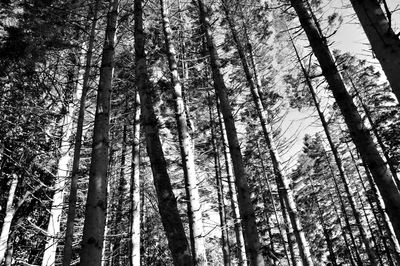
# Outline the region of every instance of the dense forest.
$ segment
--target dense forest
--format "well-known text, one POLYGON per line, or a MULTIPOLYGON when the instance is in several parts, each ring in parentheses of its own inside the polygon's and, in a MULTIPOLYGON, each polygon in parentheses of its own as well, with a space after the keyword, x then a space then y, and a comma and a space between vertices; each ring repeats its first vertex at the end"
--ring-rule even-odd
POLYGON ((187 266, 340 265, 400 265, 400 4, 395 0, 192 0, 1 0, 0 8, 0 265, 82 266, 163 265, 187 266), (337 49, 340 43, 350 46, 353 41, 352 49, 337 49))

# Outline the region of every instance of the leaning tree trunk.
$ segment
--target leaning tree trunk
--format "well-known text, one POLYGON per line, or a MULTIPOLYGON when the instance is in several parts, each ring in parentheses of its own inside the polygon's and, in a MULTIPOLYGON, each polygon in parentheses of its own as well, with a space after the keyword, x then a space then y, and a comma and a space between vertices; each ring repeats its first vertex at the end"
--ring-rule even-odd
POLYGON ((166 48, 166 53, 168 58, 169 68, 171 72, 171 82, 174 90, 175 106, 176 119, 178 127, 178 133, 185 180, 185 187, 187 199, 187 211, 188 213, 191 232, 191 238, 193 239, 191 248, 194 265, 206 265, 207 263, 203 231, 202 213, 196 175, 195 166, 194 149, 187 122, 185 106, 183 99, 182 85, 179 78, 177 66, 176 54, 174 45, 172 41, 172 32, 168 16, 167 4, 162 0, 160 0, 162 19, 162 24, 165 38, 166 48))
POLYGON ((321 36, 316 23, 313 19, 302 0, 291 0, 291 3, 299 17, 302 26, 306 33, 313 51, 319 62, 321 68, 345 120, 350 132, 350 134, 361 155, 365 160, 378 187, 387 208, 387 212, 393 225, 397 238, 400 238, 400 205, 400 193, 385 163, 375 145, 370 133, 364 124, 351 97, 347 91, 344 83, 331 54, 328 46, 323 36, 321 36))
POLYGON ((351 3, 355 11, 367 37, 371 45, 373 51, 376 57, 379 61, 397 99, 400 103, 400 40, 398 35, 392 30, 391 19, 389 10, 386 10, 388 16, 385 15, 378 0, 351 0, 351 3))
POLYGON ((10 233, 12 220, 13 220, 16 209, 15 210, 14 204, 15 194, 19 179, 17 174, 13 173, 12 176, 9 192, 6 205, 5 215, 2 226, 1 230, 0 239, 0 264, 2 263, 5 257, 7 249, 10 233))
POLYGON ((299 249, 300 256, 304 265, 313 265, 309 245, 305 237, 297 211, 296 204, 294 200, 293 194, 289 186, 289 180, 283 173, 281 164, 278 152, 271 134, 267 128, 267 116, 262 104, 259 93, 260 89, 257 89, 250 71, 247 61, 244 49, 240 41, 232 19, 226 2, 224 1, 223 5, 228 23, 234 40, 235 41, 238 52, 253 99, 260 121, 266 143, 268 147, 278 188, 282 191, 281 195, 287 207, 290 220, 294 230, 294 232, 299 249))
POLYGON ((89 184, 84 223, 82 246, 80 254, 80 264, 89 266, 93 265, 97 266, 101 264, 102 252, 102 248, 104 236, 105 222, 107 207, 107 182, 109 143, 109 125, 112 81, 113 77, 115 48, 119 0, 111 0, 107 17, 107 23, 100 70, 100 77, 97 95, 97 101, 93 135, 91 161, 89 176, 89 184))
POLYGON ((150 158, 154 181, 155 186, 158 199, 158 206, 163 226, 167 235, 169 247, 171 251, 174 265, 180 265, 184 266, 193 264, 191 259, 189 247, 183 226, 177 206, 177 202, 175 197, 167 170, 167 164, 165 159, 159 134, 158 123, 153 104, 154 92, 149 80, 145 52, 145 36, 144 34, 142 0, 135 0, 134 5, 134 11, 135 27, 134 31, 135 41, 136 84, 139 92, 141 103, 142 116, 147 146, 147 152, 150 158))
POLYGON ((333 141, 329 129, 328 124, 321 109, 318 101, 317 96, 310 79, 308 73, 302 63, 300 56, 294 43, 292 38, 290 37, 298 62, 301 68, 308 87, 318 114, 331 150, 333 154, 335 161, 337 167, 339 171, 339 175, 344 186, 347 198, 351 208, 354 217, 356 221, 356 224, 359 230, 362 241, 365 246, 368 257, 372 264, 376 264, 376 256, 374 252, 371 247, 365 231, 361 222, 361 216, 357 208, 354 200, 352 195, 353 195, 348 182, 348 178, 346 177, 343 165, 338 150, 333 141))
POLYGON ((140 101, 139 94, 135 91, 135 107, 133 125, 133 135, 131 172, 130 193, 130 223, 129 221, 130 226, 129 230, 130 234, 130 245, 128 253, 130 264, 130 266, 135 266, 140 265, 140 240, 141 234, 140 230, 141 220, 141 214, 140 173, 140 130, 141 132, 140 123, 140 101))
POLYGON ((63 257, 62 262, 63 266, 69 266, 71 263, 73 251, 72 249, 75 217, 76 213, 76 208, 78 184, 79 172, 80 155, 82 143, 83 128, 85 112, 86 98, 89 87, 89 82, 95 36, 97 20, 97 14, 99 1, 96 0, 93 10, 93 14, 89 40, 88 42, 85 66, 82 84, 82 90, 80 98, 77 126, 75 137, 74 151, 71 174, 71 182, 69 194, 67 219, 63 257))
POLYGON ((230 152, 232 159, 238 195, 238 201, 240 213, 242 221, 246 250, 249 256, 250 264, 257 266, 265 265, 261 250, 261 246, 257 230, 255 213, 251 200, 249 187, 247 181, 247 175, 245 171, 234 119, 228 97, 227 91, 220 68, 220 64, 219 59, 212 35, 210 22, 207 13, 207 9, 202 1, 198 1, 200 12, 200 19, 205 35, 207 43, 215 89, 220 100, 221 108, 227 133, 230 152))

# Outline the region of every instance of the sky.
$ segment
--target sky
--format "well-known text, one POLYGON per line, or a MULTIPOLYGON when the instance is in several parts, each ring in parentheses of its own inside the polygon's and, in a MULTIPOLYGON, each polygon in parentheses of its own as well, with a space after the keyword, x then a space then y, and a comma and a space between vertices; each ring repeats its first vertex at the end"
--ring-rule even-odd
MULTIPOLYGON (((343 20, 336 33, 329 39, 332 43, 331 49, 337 49, 343 52, 348 52, 360 58, 365 58, 379 68, 379 64, 372 56, 367 39, 350 4, 350 0, 331 0, 329 5, 324 6, 324 18, 336 11, 340 14, 343 20)), ((313 134, 323 131, 315 116, 311 116, 315 109, 302 110, 300 111, 292 109, 288 114, 282 126, 283 130, 287 132, 283 136, 290 139, 296 131, 297 137, 290 151, 285 154, 281 154, 282 161, 286 163, 285 168, 286 172, 290 172, 297 162, 297 157, 303 146, 303 139, 305 134, 313 134)), ((396 31, 400 31, 400 1, 398 0, 386 0, 388 5, 391 10, 399 10, 399 11, 392 13, 392 23, 393 27, 396 31)))

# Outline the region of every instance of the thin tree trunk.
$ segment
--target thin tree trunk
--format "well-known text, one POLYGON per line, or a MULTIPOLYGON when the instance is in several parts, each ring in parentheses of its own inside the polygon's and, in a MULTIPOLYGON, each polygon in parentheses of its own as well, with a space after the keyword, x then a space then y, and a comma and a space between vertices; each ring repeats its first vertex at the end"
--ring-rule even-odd
POLYGON ((342 182, 344 186, 348 201, 352 210, 353 215, 356 221, 356 224, 359 230, 362 241, 364 243, 368 257, 372 264, 376 264, 376 256, 372 249, 368 240, 364 229, 361 222, 360 215, 357 208, 352 195, 354 195, 350 189, 346 175, 343 166, 342 161, 340 157, 337 149, 331 137, 329 130, 328 124, 321 109, 314 89, 310 79, 307 72, 302 63, 299 55, 292 38, 291 41, 295 51, 297 59, 300 65, 305 79, 311 95, 322 125, 327 139, 331 150, 333 154, 339 173, 342 182))
POLYGON ((220 64, 219 59, 212 35, 211 31, 211 27, 207 13, 207 9, 202 1, 198 0, 198 3, 200 11, 200 19, 206 39, 207 43, 215 89, 220 100, 222 112, 227 133, 230 152, 232 159, 236 185, 238 189, 238 203, 244 229, 244 235, 246 250, 249 256, 250 262, 252 265, 257 266, 265 265, 261 251, 261 247, 256 224, 256 219, 250 196, 250 191, 247 182, 247 175, 245 171, 234 119, 228 97, 226 88, 220 68, 220 64))
POLYGON ((80 100, 77 127, 75 137, 74 151, 71 174, 71 185, 69 194, 68 209, 65 239, 62 262, 63 266, 70 266, 73 252, 72 249, 74 229, 74 224, 76 212, 77 193, 78 187, 79 169, 80 155, 82 143, 83 127, 84 122, 86 98, 89 87, 89 82, 92 59, 96 28, 97 20, 97 16, 99 1, 97 0, 96 1, 93 8, 93 15, 86 57, 85 68, 83 76, 82 89, 80 100))
POLYGON ((224 265, 225 266, 230 266, 230 255, 229 248, 228 233, 226 221, 226 216, 224 200, 224 193, 223 188, 222 179, 220 175, 220 164, 217 146, 216 142, 215 129, 214 123, 215 124, 212 107, 212 101, 210 95, 208 94, 210 101, 209 106, 209 110, 211 133, 211 139, 214 159, 215 175, 216 184, 218 201, 218 209, 220 221, 221 235, 221 243, 224 265))
POLYGON ((350 132, 350 134, 362 157, 368 165, 375 182, 381 193, 383 199, 387 208, 387 212, 389 216, 397 237, 400 238, 400 205, 400 193, 384 161, 380 155, 367 128, 363 124, 363 122, 351 97, 347 91, 342 78, 339 73, 329 49, 323 36, 321 36, 316 23, 305 6, 302 0, 291 0, 291 3, 299 17, 302 26, 306 33, 313 51, 319 62, 321 68, 345 120, 350 132))
MULTIPOLYGON (((272 194, 272 189, 267 175, 266 174, 266 170, 259 145, 259 143, 257 140, 257 149, 260 160, 262 170, 264 179, 267 185, 267 191, 269 191, 270 199, 273 209, 275 217, 277 222, 277 226, 279 231, 279 233, 282 239, 282 242, 285 254, 288 264, 289 265, 291 264, 288 252, 286 246, 284 235, 279 222, 280 219, 278 218, 277 209, 275 205, 275 201, 272 194)), ((295 258, 294 249, 293 251, 293 246, 289 238, 289 232, 287 226, 285 226, 286 234, 288 237, 288 242, 290 255, 294 262, 293 265, 296 265, 295 258)))
POLYGON ((160 0, 162 18, 162 22, 166 46, 167 48, 166 53, 168 58, 169 68, 171 72, 171 82, 174 89, 175 107, 176 119, 178 127, 178 134, 185 180, 186 195, 188 199, 187 203, 187 207, 189 222, 191 225, 191 233, 193 240, 191 250, 192 248, 192 256, 194 260, 194 265, 198 265, 202 266, 207 264, 207 260, 206 255, 203 231, 202 212, 195 168, 194 149, 188 126, 183 96, 182 87, 178 73, 175 48, 172 39, 172 32, 168 16, 167 4, 162 0, 160 0))
POLYGON ((223 5, 228 23, 239 54, 248 84, 253 98, 263 131, 264 137, 268 147, 277 183, 279 187, 282 191, 281 195, 282 195, 288 210, 289 215, 294 231, 294 232, 299 249, 300 256, 304 265, 313 265, 311 257, 310 249, 304 234, 299 217, 298 216, 296 204, 293 197, 293 194, 289 186, 289 180, 282 172, 282 168, 279 156, 272 137, 267 128, 267 116, 262 104, 259 93, 258 93, 260 89, 257 90, 248 65, 244 49, 239 39, 226 2, 224 2, 223 5))
POLYGON ((13 173, 12 176, 9 192, 6 205, 5 215, 2 226, 1 230, 0 239, 0 264, 2 263, 5 257, 7 249, 9 239, 10 235, 11 224, 15 214, 16 209, 15 208, 13 203, 15 198, 15 194, 18 183, 18 179, 19 179, 17 174, 13 173))
POLYGON ((140 124, 140 100, 138 92, 135 92, 135 106, 133 126, 133 133, 132 156, 131 174, 130 193, 130 226, 129 230, 130 240, 129 256, 130 266, 136 266, 140 265, 140 255, 141 219, 141 214, 140 173, 140 133, 141 129, 140 124))
POLYGON ((400 41, 399 36, 395 33, 391 27, 391 18, 386 16, 381 8, 378 0, 351 0, 351 3, 355 11, 367 37, 371 45, 373 51, 379 61, 397 99, 400 103, 400 76, 399 72, 400 66, 400 41))
POLYGON ((176 266, 180 265, 184 266, 193 264, 186 236, 177 206, 176 200, 167 170, 167 166, 159 136, 158 121, 154 110, 153 103, 154 92, 149 80, 145 52, 145 40, 143 22, 143 9, 141 0, 134 0, 135 33, 135 50, 136 56, 135 60, 136 64, 136 84, 140 95, 142 116, 146 138, 147 150, 150 159, 156 191, 158 199, 158 206, 162 221, 168 240, 169 247, 171 251, 173 260, 176 266))
POLYGON ((228 145, 228 139, 225 127, 221 115, 219 102, 217 97, 216 102, 218 118, 218 121, 220 129, 222 142, 225 165, 227 175, 228 191, 228 195, 229 195, 234 223, 234 228, 236 240, 236 252, 238 259, 238 265, 243 266, 247 266, 247 257, 243 233, 242 222, 241 222, 237 196, 235 184, 233 172, 232 162, 228 145))
POLYGON ((50 214, 47 230, 47 235, 44 253, 41 265, 44 266, 53 266, 56 262, 56 255, 57 247, 60 237, 61 218, 64 202, 64 190, 69 171, 68 170, 71 157, 70 154, 70 142, 69 140, 72 133, 73 123, 74 107, 73 103, 68 105, 66 114, 64 116, 61 121, 61 139, 59 152, 61 156, 58 162, 56 175, 53 188, 54 192, 52 199, 50 214))
MULTIPOLYGON (((323 216, 323 211, 319 203, 319 199, 316 199, 315 202, 317 206, 317 211, 319 220, 321 225, 322 225, 324 237, 327 244, 328 249, 330 256, 329 254, 328 258, 333 266, 334 266, 338 265, 336 259, 337 261, 333 245, 332 240, 323 216)), ((314 182, 311 177, 309 179, 310 181, 313 193, 316 193, 314 182)))
POLYGON ((109 136, 109 124, 112 81, 113 77, 115 48, 119 0, 111 0, 107 17, 107 23, 100 70, 100 79, 97 94, 97 101, 93 135, 91 162, 89 177, 89 185, 84 224, 82 246, 80 254, 80 264, 88 266, 95 265, 97 266, 101 264, 104 233, 107 205, 107 183, 109 136))

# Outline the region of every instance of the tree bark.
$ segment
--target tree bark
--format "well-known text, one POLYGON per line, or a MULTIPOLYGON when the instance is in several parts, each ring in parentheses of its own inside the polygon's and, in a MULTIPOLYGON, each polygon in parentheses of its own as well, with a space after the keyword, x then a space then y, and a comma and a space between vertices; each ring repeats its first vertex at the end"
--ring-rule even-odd
POLYGON ((141 129, 140 124, 140 100, 138 92, 135 92, 135 106, 133 126, 133 133, 132 156, 131 172, 130 195, 130 231, 130 246, 129 250, 130 266, 134 266, 141 265, 140 263, 141 253, 140 255, 141 219, 141 214, 140 173, 140 133, 141 129))
POLYGON ((391 27, 391 18, 386 17, 377 0, 351 0, 351 3, 369 41, 373 51, 379 61, 397 99, 399 103, 400 101, 400 40, 391 27))
POLYGON ((220 69, 219 57, 215 46, 211 31, 211 27, 207 13, 207 9, 202 1, 198 0, 198 3, 200 11, 200 21, 204 31, 207 43, 208 51, 210 55, 210 60, 215 89, 220 100, 221 108, 227 133, 230 152, 232 159, 235 176, 235 180, 238 191, 238 201, 240 213, 242 221, 246 250, 249 256, 250 264, 257 266, 265 265, 263 257, 261 253, 261 247, 257 229, 255 215, 250 196, 250 192, 247 181, 247 175, 245 171, 234 119, 229 101, 225 84, 220 69))
POLYGON ((107 179, 109 147, 109 125, 112 83, 114 68, 114 60, 119 0, 111 0, 107 17, 107 23, 100 70, 100 77, 97 95, 97 101, 94 125, 90 171, 89 174, 89 183, 88 196, 86 206, 82 245, 80 256, 80 265, 97 266, 101 264, 102 253, 107 205, 107 179))
POLYGON ((79 109, 75 139, 74 150, 71 174, 71 181, 68 204, 67 222, 66 227, 65 239, 62 262, 63 266, 70 266, 73 252, 72 249, 75 217, 76 213, 76 208, 78 184, 79 172, 80 155, 82 143, 83 128, 85 112, 86 98, 89 87, 89 82, 92 59, 96 28, 98 7, 99 1, 97 0, 93 9, 93 14, 87 50, 85 66, 82 85, 82 90, 80 98, 79 109))
POLYGON ((187 118, 183 96, 182 85, 178 73, 178 69, 175 48, 172 39, 172 32, 169 20, 167 6, 164 0, 160 0, 162 19, 162 23, 166 46, 167 48, 166 52, 168 60, 169 68, 171 72, 171 81, 174 91, 176 120, 178 127, 178 134, 182 161, 185 181, 185 187, 187 199, 187 210, 189 219, 189 223, 191 223, 191 234, 193 239, 191 248, 194 261, 194 265, 202 266, 207 264, 207 260, 206 255, 203 231, 202 212, 195 168, 194 149, 187 122, 187 118))
POLYGON ((134 11, 135 27, 134 31, 135 39, 135 52, 136 56, 135 60, 136 64, 135 70, 136 74, 136 83, 140 98, 143 123, 147 146, 147 152, 150 158, 151 165, 158 201, 158 206, 162 221, 168 240, 169 247, 171 251, 174 265, 188 266, 193 264, 191 259, 189 247, 181 219, 179 213, 176 200, 167 170, 167 166, 159 136, 158 121, 154 109, 153 99, 154 95, 153 89, 151 86, 147 72, 147 65, 145 51, 145 38, 144 34, 142 0, 134 0, 134 11))
POLYGON ((18 183, 18 179, 19 179, 17 174, 13 173, 12 176, 9 192, 6 205, 5 216, 4 218, 0 236, 0 264, 2 263, 5 257, 7 249, 10 234, 11 224, 15 214, 15 208, 13 203, 15 198, 15 194, 18 183))
POLYGON ((377 149, 369 132, 365 126, 353 102, 351 97, 347 91, 345 85, 323 36, 321 36, 316 23, 305 6, 302 0, 291 0, 292 5, 296 11, 302 26, 306 33, 313 51, 319 62, 320 66, 345 120, 350 132, 350 134, 360 153, 368 165, 375 182, 381 193, 383 199, 387 208, 387 212, 393 225, 397 238, 400 237, 400 205, 400 193, 393 179, 377 149))

